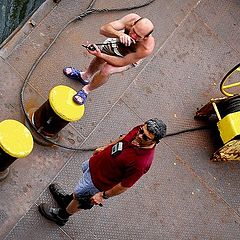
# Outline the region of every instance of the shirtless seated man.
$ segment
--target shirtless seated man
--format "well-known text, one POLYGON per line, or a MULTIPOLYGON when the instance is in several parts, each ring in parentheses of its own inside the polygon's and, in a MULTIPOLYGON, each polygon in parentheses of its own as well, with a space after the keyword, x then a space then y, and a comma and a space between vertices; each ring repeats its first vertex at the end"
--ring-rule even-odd
POLYGON ((152 34, 154 27, 152 22, 146 18, 142 18, 138 15, 134 13, 131 13, 118 20, 103 25, 100 29, 100 34, 101 34, 107 37, 101 48, 94 44, 89 44, 87 48, 88 52, 95 56, 86 71, 81 71, 71 67, 65 67, 62 72, 68 77, 72 79, 78 80, 85 86, 72 98, 76 103, 81 105, 85 103, 88 94, 92 91, 106 83, 111 74, 122 72, 136 65, 144 58, 150 55, 153 51, 155 44, 152 34), (94 46, 95 49, 88 48, 90 46, 94 46), (90 82, 89 80, 93 75, 93 78, 90 82))

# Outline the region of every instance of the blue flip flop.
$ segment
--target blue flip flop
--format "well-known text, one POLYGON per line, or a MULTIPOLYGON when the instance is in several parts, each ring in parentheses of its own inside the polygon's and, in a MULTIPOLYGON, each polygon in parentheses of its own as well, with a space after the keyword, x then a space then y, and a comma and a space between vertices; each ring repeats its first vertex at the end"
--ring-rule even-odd
POLYGON ((87 98, 87 93, 83 90, 81 90, 77 92, 78 93, 73 96, 73 101, 78 104, 81 105, 82 105, 86 102, 87 98))
POLYGON ((80 71, 72 67, 65 67, 63 70, 64 75, 71 79, 77 80, 81 82, 80 83, 83 85, 85 85, 89 84, 89 81, 87 80, 83 80, 81 76, 80 71), (71 72, 69 73, 66 72, 66 68, 67 69, 70 68, 71 70, 71 72))

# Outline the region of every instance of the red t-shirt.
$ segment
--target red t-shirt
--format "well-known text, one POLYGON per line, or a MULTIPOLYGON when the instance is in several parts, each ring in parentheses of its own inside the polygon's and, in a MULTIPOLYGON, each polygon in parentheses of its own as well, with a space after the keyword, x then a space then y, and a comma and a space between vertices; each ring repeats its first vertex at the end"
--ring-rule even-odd
POLYGON ((121 140, 123 143, 123 148, 122 152, 117 155, 113 156, 111 155, 112 145, 109 146, 102 151, 92 156, 89 163, 90 167, 90 171, 92 180, 94 184, 98 189, 102 191, 106 191, 110 189, 119 183, 124 187, 130 187, 144 174, 148 171, 151 165, 153 160, 155 147, 148 149, 140 148, 130 143, 137 133, 140 126, 138 126, 133 129, 121 140))

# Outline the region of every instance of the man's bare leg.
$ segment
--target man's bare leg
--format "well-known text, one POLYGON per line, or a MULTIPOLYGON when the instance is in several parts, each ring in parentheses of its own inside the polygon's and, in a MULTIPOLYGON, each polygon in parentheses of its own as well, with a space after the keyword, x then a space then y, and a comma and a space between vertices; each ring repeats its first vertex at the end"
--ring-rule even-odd
POLYGON ((69 204, 66 209, 67 213, 71 214, 71 215, 79 211, 81 209, 77 208, 79 207, 79 203, 77 199, 73 199, 69 204))
POLYGON ((106 64, 105 65, 100 71, 101 72, 96 73, 91 82, 87 85, 82 88, 87 94, 92 91, 96 89, 104 84, 108 81, 110 75, 114 73, 119 73, 124 71, 128 69, 130 67, 128 66, 120 67, 116 67, 106 64))
POLYGON ((81 74, 82 78, 85 80, 91 78, 96 72, 100 70, 102 66, 105 62, 105 61, 99 58, 95 57, 91 62, 89 66, 86 71, 81 74), (85 78, 87 79, 84 79, 85 78))
POLYGON ((78 93, 73 96, 73 99, 76 103, 81 105, 85 103, 87 98, 88 93, 103 85, 105 83, 106 83, 109 78, 110 75, 114 73, 117 73, 122 72, 130 68, 132 66, 116 67, 115 67, 106 63, 105 64, 100 71, 101 72, 96 73, 92 80, 89 84, 84 86, 78 93))
POLYGON ((100 72, 98 72, 98 74, 97 72, 93 78, 90 83, 82 88, 87 94, 92 91, 101 86, 108 81, 109 77, 109 75, 105 75, 100 72))
MULTIPOLYGON (((81 76, 82 79, 86 81, 87 80, 93 76, 99 69, 100 71, 100 69, 105 62, 105 61, 99 58, 97 58, 95 57, 91 62, 89 66, 85 72, 80 72, 81 76)), ((72 70, 71 70, 70 66, 69 68, 66 68, 66 74, 70 74, 72 70)))

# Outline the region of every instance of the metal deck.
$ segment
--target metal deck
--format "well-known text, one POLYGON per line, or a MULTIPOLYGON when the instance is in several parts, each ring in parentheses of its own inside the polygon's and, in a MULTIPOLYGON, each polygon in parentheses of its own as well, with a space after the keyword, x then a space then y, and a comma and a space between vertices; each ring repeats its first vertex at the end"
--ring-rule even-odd
MULTIPOLYGON (((33 240, 46 239, 109 239, 113 240, 140 239, 240 239, 240 162, 213 163, 209 159, 214 150, 214 143, 210 129, 165 138, 157 147, 154 163, 149 173, 127 192, 106 201, 103 208, 97 207, 90 211, 83 211, 73 216, 65 226, 61 228, 42 217, 37 209, 37 205, 43 201, 56 205, 47 188, 51 182, 57 181, 71 193, 81 174, 81 162, 91 156, 91 152, 72 151, 59 148, 49 148, 35 144, 33 152, 26 159, 19 159, 12 164, 10 174, 6 180, 0 183, 0 239, 10 240, 29 239, 33 240)), ((139 67, 124 73, 112 76, 108 83, 89 95, 85 115, 80 121, 69 125, 61 132, 63 144, 76 147, 88 147, 102 145, 129 131, 133 127, 152 117, 159 117, 167 123, 169 133, 203 125, 193 118, 198 108, 204 105, 213 97, 220 97, 219 84, 224 75, 240 61, 240 2, 236 0, 170 0, 157 0, 150 5, 133 11, 140 15, 149 17, 155 24, 156 47, 153 55, 145 60, 139 67)), ((70 19, 86 9, 90 1, 80 0, 63 0, 57 5, 49 0, 32 16, 38 26, 34 28, 26 24, 9 43, 0 50, 1 85, 0 94, 0 121, 11 118, 23 121, 23 115, 20 108, 19 93, 25 77, 35 61, 50 43, 57 33, 70 19)), ((69 26, 61 35, 33 72, 25 93, 26 102, 30 105, 39 106, 46 100, 51 87, 62 84, 70 86, 77 90, 82 86, 76 82, 68 79, 61 73, 64 66, 74 66, 83 70, 92 59, 80 45, 87 41, 97 43, 104 39, 98 34, 100 25, 129 13, 129 11, 92 14, 69 26)), ((129 1, 100 0, 95 3, 95 8, 119 8, 129 6, 129 1)), ((142 0, 133 0, 131 6, 142 3, 142 0)))

